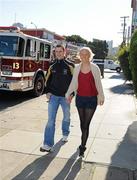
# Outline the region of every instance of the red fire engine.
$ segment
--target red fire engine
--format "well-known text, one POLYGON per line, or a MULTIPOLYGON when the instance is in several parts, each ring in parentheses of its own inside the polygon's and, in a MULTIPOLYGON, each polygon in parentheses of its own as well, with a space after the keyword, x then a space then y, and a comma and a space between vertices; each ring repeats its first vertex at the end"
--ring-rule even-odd
POLYGON ((47 70, 49 66, 49 62, 51 59, 52 45, 49 41, 35 37, 27 35, 19 31, 20 30, 16 27, 10 26, 12 27, 0 27, 0 90, 19 91, 25 91, 32 90, 35 96, 39 96, 43 93, 45 84, 45 75, 47 70))
POLYGON ((71 43, 66 43, 66 54, 68 58, 73 59, 76 57, 80 48, 80 47, 71 43))

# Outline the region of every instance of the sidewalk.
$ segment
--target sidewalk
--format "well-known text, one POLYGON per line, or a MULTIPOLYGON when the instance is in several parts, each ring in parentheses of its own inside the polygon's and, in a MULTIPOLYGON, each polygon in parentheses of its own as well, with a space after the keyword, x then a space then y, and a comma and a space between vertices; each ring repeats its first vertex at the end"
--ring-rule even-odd
MULTIPOLYGON (((60 139, 62 138, 61 129, 61 123, 56 132, 55 141, 55 151, 52 153, 43 153, 39 151, 39 149, 42 143, 43 132, 36 132, 18 128, 9 131, 6 129, 0 132, 0 158, 2 163, 0 165, 0 173, 2 180, 12 180, 10 179, 19 180, 35 180, 39 179, 50 180, 65 180, 63 179, 71 180, 75 179, 80 180, 137 180, 137 119, 135 103, 132 90, 129 84, 122 85, 124 82, 119 74, 109 74, 107 77, 105 73, 105 78, 102 80, 105 92, 105 96, 106 98, 104 106, 99 106, 91 123, 90 128, 90 133, 87 145, 87 150, 85 154, 85 158, 82 160, 78 158, 78 152, 77 148, 80 143, 80 133, 78 115, 73 101, 71 108, 71 132, 67 143, 62 143, 60 139)), ((62 114, 59 112, 58 118, 62 119, 62 114)))

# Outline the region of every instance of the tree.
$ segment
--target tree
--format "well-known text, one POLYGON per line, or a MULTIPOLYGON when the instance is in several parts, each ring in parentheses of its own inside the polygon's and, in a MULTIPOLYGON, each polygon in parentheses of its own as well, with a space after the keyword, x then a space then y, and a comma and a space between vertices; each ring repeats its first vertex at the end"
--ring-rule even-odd
POLYGON ((95 54, 94 58, 97 59, 105 59, 108 53, 108 45, 105 40, 103 41, 104 40, 93 39, 93 42, 89 41, 89 42, 78 35, 72 35, 70 36, 65 36, 67 42, 71 42, 77 44, 77 45, 82 44, 84 47, 85 45, 88 46, 90 49, 91 47, 91 49, 95 54))
POLYGON ((129 63, 129 47, 123 45, 121 46, 120 47, 118 54, 118 60, 119 58, 121 68, 122 68, 125 79, 126 80, 130 80, 128 81, 132 80, 132 76, 129 63))
POLYGON ((89 45, 89 48, 90 46, 93 51, 95 55, 94 58, 97 59, 105 59, 108 53, 108 46, 106 42, 106 41, 95 39, 93 39, 93 42, 87 45, 89 45))
POLYGON ((136 97, 137 97, 137 30, 136 30, 133 35, 131 39, 130 47, 129 60, 131 71, 132 75, 133 85, 136 97))
POLYGON ((87 44, 88 47, 93 51, 95 48, 92 42, 90 40, 87 44))
POLYGON ((71 42, 77 44, 87 44, 87 41, 80 36, 78 35, 73 35, 69 36, 65 36, 65 38, 67 42, 71 42))

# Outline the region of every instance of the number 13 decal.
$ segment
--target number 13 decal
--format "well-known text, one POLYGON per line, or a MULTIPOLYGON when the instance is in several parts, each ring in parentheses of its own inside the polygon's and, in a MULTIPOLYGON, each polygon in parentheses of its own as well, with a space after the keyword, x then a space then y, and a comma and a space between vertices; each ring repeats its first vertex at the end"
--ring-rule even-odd
POLYGON ((19 69, 19 64, 20 63, 17 62, 13 63, 13 69, 19 69))

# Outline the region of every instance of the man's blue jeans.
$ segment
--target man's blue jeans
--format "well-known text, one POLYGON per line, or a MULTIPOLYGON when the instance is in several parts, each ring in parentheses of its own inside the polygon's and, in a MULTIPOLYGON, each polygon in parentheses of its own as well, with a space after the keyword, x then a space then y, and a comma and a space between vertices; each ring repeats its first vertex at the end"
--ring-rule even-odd
POLYGON ((44 145, 47 145, 51 147, 54 145, 54 140, 55 128, 55 124, 57 111, 59 107, 60 104, 63 112, 62 128, 62 132, 63 136, 68 136, 69 134, 70 118, 70 104, 68 103, 67 102, 65 97, 58 96, 52 95, 50 98, 48 106, 48 121, 45 129, 44 136, 44 145))

